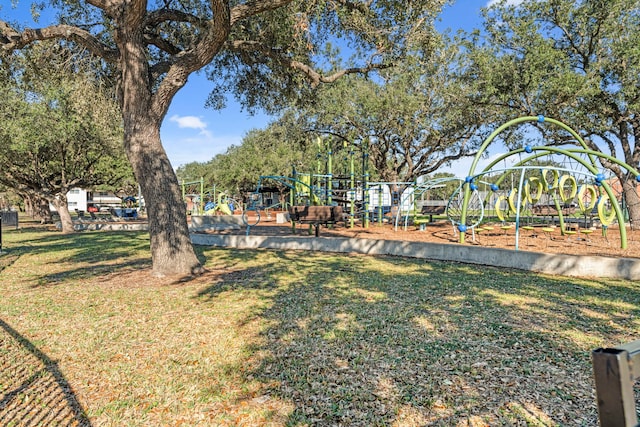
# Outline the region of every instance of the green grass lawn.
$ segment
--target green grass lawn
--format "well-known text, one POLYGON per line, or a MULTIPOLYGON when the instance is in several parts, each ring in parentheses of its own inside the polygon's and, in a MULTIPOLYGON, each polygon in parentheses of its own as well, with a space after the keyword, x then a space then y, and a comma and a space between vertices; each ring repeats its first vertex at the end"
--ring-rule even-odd
POLYGON ((149 276, 148 234, 135 232, 83 233, 72 235, 33 230, 4 231, 0 266, 0 425, 185 426, 326 426, 520 425, 543 426, 598 425, 590 358, 592 349, 617 345, 640 338, 640 286, 632 282, 544 276, 492 268, 401 258, 302 252, 197 248, 209 273, 190 282, 170 283, 149 276))

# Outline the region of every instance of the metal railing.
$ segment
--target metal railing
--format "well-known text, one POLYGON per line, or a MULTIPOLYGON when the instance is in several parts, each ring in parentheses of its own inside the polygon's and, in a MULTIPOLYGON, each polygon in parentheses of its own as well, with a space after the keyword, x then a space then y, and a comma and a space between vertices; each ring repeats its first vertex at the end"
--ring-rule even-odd
POLYGON ((14 226, 18 229, 18 213, 14 211, 0 211, 0 253, 2 253, 2 226, 14 226))
POLYGON ((0 216, 2 219, 2 225, 5 226, 13 226, 17 228, 18 228, 18 212, 14 211, 0 211, 0 216))
POLYGON ((592 352, 592 359, 595 382, 599 420, 602 427, 635 427, 639 426, 637 417, 634 384, 640 376, 640 340, 638 340, 615 348, 597 349, 592 352))

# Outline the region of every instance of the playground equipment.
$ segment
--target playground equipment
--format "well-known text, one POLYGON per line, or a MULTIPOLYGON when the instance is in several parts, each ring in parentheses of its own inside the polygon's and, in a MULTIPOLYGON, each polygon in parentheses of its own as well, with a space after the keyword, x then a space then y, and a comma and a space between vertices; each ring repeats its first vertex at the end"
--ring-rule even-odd
MULTIPOLYGON (((456 233, 460 232, 460 242, 464 242, 466 232, 475 237, 476 227, 491 233, 493 226, 485 222, 494 217, 506 236, 508 230, 515 229, 517 250, 521 225, 530 230, 549 217, 549 229, 558 218, 561 235, 580 234, 580 230, 570 230, 579 216, 590 226, 596 216, 605 234, 608 227, 617 222, 620 227, 624 222, 623 214, 608 178, 601 172, 596 160, 606 158, 638 176, 637 171, 614 158, 588 149, 577 133, 559 121, 530 116, 510 121, 496 130, 483 144, 465 179, 455 178, 460 185, 446 202, 445 215, 454 227, 456 233), (554 124, 566 130, 582 148, 561 148, 553 146, 525 147, 509 152, 495 160, 482 171, 475 171, 479 159, 490 142, 508 126, 534 120, 543 123, 554 124), (571 166, 558 165, 544 158, 560 156, 571 161, 571 166), (502 170, 494 167, 512 156, 519 156, 511 166, 502 170), (512 177, 511 186, 507 185, 506 176, 512 177), (501 171, 503 176, 494 178, 501 171)), ((417 203, 425 191, 446 184, 448 178, 418 183, 396 183, 374 182, 369 181, 367 153, 363 150, 362 179, 356 180, 354 149, 348 151, 349 174, 334 175, 333 151, 329 141, 318 141, 318 147, 327 151, 318 154, 316 174, 300 173, 293 169, 292 177, 278 176, 261 176, 257 188, 251 196, 244 218, 248 228, 260 222, 260 212, 278 206, 286 211, 286 201, 270 205, 264 201, 260 189, 266 180, 276 180, 279 186, 289 191, 288 204, 303 206, 342 206, 349 217, 348 223, 352 227, 358 218, 366 229, 372 220, 382 224, 386 216, 395 217, 395 229, 403 220, 405 228, 409 221, 422 226, 435 215, 441 214, 443 207, 417 203), (251 221, 247 215, 252 211, 257 213, 251 221)), ((626 232, 621 226, 621 246, 626 247, 626 232)))
POLYGON ((187 210, 191 212, 192 215, 200 215, 205 211, 204 206, 205 203, 204 180, 202 176, 199 180, 187 182, 183 180, 181 183, 182 198, 187 205, 187 210))
POLYGON ((188 182, 183 180, 181 183, 182 195, 184 201, 188 212, 193 216, 204 215, 216 215, 220 214, 227 215, 232 215, 235 209, 241 207, 241 204, 229 197, 227 193, 223 191, 216 191, 216 187, 214 184, 209 191, 205 191, 204 178, 197 180, 188 182))
POLYGON ((460 208, 458 212, 449 216, 460 233, 460 242, 464 243, 466 233, 479 226, 484 218, 484 206, 494 206, 494 213, 504 223, 507 215, 513 215, 514 221, 517 250, 522 217, 526 215, 527 209, 531 212, 546 206, 548 212, 558 217, 560 231, 562 235, 568 235, 567 225, 564 219, 575 214, 586 217, 595 212, 605 234, 608 227, 617 222, 620 234, 621 248, 626 249, 627 243, 624 216, 618 200, 612 188, 615 183, 600 170, 597 159, 605 159, 636 176, 636 181, 640 182, 640 173, 633 167, 613 157, 597 151, 590 150, 577 132, 561 122, 542 116, 527 116, 512 120, 501 126, 484 141, 473 162, 467 176, 459 189, 460 208), (513 125, 531 121, 555 125, 568 132, 580 146, 579 148, 563 148, 552 146, 526 146, 509 152, 495 160, 482 171, 476 174, 477 164, 486 148, 498 134, 513 125), (501 179, 491 185, 491 190, 496 196, 484 198, 479 194, 480 179, 495 172, 492 167, 510 156, 520 156, 520 160, 507 169, 511 172, 519 170, 518 187, 512 187, 507 191, 501 189, 501 179), (531 164, 546 156, 554 156, 567 159, 573 167, 543 166, 531 164))
MULTIPOLYGON (((462 244, 468 234, 475 239, 477 231, 487 236, 515 236, 515 249, 519 248, 520 233, 524 229, 527 239, 543 236, 549 241, 559 233, 568 242, 588 240, 596 225, 600 227, 605 238, 608 229, 618 224, 621 248, 627 248, 624 207, 619 196, 623 188, 628 189, 630 182, 620 182, 611 175, 607 176, 602 163, 613 164, 629 173, 634 184, 640 181, 640 173, 632 167, 611 156, 589 149, 578 133, 559 121, 541 116, 527 116, 512 120, 496 129, 482 144, 466 177, 430 179, 419 182, 399 183, 373 182, 369 180, 366 149, 362 154, 362 175, 356 179, 355 158, 354 149, 344 145, 349 174, 334 175, 333 150, 328 142, 318 143, 319 147, 328 147, 326 151, 318 155, 316 173, 301 173, 293 169, 292 176, 260 176, 256 189, 249 197, 242 219, 248 230, 259 223, 264 212, 276 209, 287 211, 290 206, 340 206, 347 217, 347 222, 352 228, 356 220, 361 220, 364 228, 372 221, 395 220, 395 229, 410 222, 423 228, 437 216, 444 214, 462 244), (499 134, 510 126, 535 121, 541 126, 552 125, 567 133, 578 146, 526 145, 499 156, 482 170, 476 170, 480 159, 485 153, 487 147, 499 134), (423 196, 427 191, 444 186, 454 181, 459 185, 446 200, 426 204, 423 196), (279 196, 267 195, 267 188, 275 189, 279 196)), ((291 224, 294 231, 296 222, 305 222, 296 216, 291 224)))
MULTIPOLYGON (((340 206, 347 217, 347 226, 354 227, 357 220, 366 229, 373 220, 381 225, 386 221, 392 222, 396 217, 396 227, 399 220, 399 215, 411 213, 412 218, 416 215, 418 209, 416 205, 417 197, 421 197, 425 190, 433 187, 422 188, 416 192, 417 182, 371 182, 369 178, 368 153, 368 145, 365 141, 362 146, 362 159, 361 176, 356 176, 356 158, 354 146, 342 142, 342 150, 337 152, 345 154, 340 163, 335 161, 336 152, 330 139, 323 140, 318 138, 317 144, 316 173, 301 173, 293 169, 291 176, 266 175, 260 177, 256 189, 249 197, 249 201, 245 215, 245 222, 248 228, 258 224, 261 216, 259 211, 266 211, 277 206, 286 211, 287 205, 312 206, 340 206), (263 195, 268 181, 275 182, 282 193, 285 188, 290 196, 278 204, 265 203, 263 195), (334 169, 342 169, 343 174, 336 174, 334 169)), ((426 214, 432 217, 434 212, 426 214)))
MULTIPOLYGON (((293 171, 294 177, 280 176, 260 176, 256 189, 249 197, 249 202, 244 215, 245 219, 245 224, 249 227, 257 225, 261 217, 260 211, 266 211, 277 208, 287 210, 287 206, 317 206, 340 207, 343 214, 347 217, 346 226, 353 227, 356 220, 361 220, 363 227, 367 228, 372 220, 382 224, 386 215, 390 215, 389 221, 398 213, 416 211, 415 201, 413 196, 415 189, 415 182, 395 183, 381 182, 367 183, 357 182, 355 187, 346 190, 336 185, 333 189, 326 186, 329 175, 306 174, 293 171), (266 204, 262 195, 265 188, 271 188, 264 184, 270 181, 276 183, 279 187, 287 189, 288 193, 287 201, 273 204, 266 204), (392 187, 404 187, 402 192, 392 190, 392 187)), ((334 186, 340 179, 331 179, 334 186)), ((292 225, 295 231, 295 220, 292 225)))
POLYGON ((273 182, 289 190, 289 205, 311 205, 310 201, 316 200, 317 196, 310 184, 310 176, 299 176, 303 179, 292 178, 284 176, 273 176, 269 175, 260 177, 255 191, 249 196, 249 200, 247 206, 243 212, 242 218, 247 230, 246 232, 248 236, 251 226, 256 226, 260 222, 261 216, 260 211, 265 211, 268 216, 269 209, 274 209, 280 206, 286 210, 286 204, 282 207, 280 202, 273 204, 265 204, 262 195, 265 182, 273 182))
POLYGON ((312 175, 301 174, 294 172, 293 176, 295 180, 304 177, 311 196, 306 204, 315 205, 342 206, 345 213, 349 216, 348 225, 354 228, 355 222, 359 220, 364 228, 368 227, 371 222, 376 222, 381 226, 388 216, 390 222, 400 212, 416 211, 416 207, 413 192, 417 182, 375 182, 370 180, 368 144, 365 140, 361 146, 362 154, 361 176, 356 176, 356 163, 354 146, 343 143, 342 152, 347 154, 342 160, 343 171, 348 168, 348 172, 341 174, 335 174, 335 163, 333 157, 335 153, 330 140, 323 142, 318 139, 317 173, 312 175))
POLYGON ((418 214, 416 204, 418 199, 422 198, 424 194, 434 189, 443 187, 450 182, 464 182, 460 178, 450 177, 445 178, 438 178, 426 180, 419 183, 412 183, 405 191, 402 196, 400 204, 401 208, 396 212, 394 224, 394 229, 397 231, 402 219, 403 228, 406 229, 410 219, 423 230, 428 216, 431 222, 433 219, 433 215, 441 215, 445 213, 454 211, 456 194, 455 192, 444 207, 439 201, 435 204, 423 204, 422 208, 418 214))
POLYGON ((204 215, 215 215, 219 212, 225 215, 232 215, 234 210, 235 206, 234 202, 228 198, 227 194, 223 192, 219 192, 217 198, 217 204, 211 201, 207 202, 204 206, 204 215))
MULTIPOLYGON (((260 211, 268 213, 270 209, 279 208, 286 211, 288 206, 334 206, 349 207, 350 225, 353 226, 359 197, 355 179, 355 155, 353 145, 348 151, 348 156, 344 159, 349 165, 349 173, 345 175, 334 175, 334 152, 331 141, 318 138, 316 142, 318 147, 318 152, 316 158, 316 173, 300 173, 294 167, 291 176, 267 175, 260 177, 256 189, 249 197, 248 203, 243 218, 246 225, 248 234, 251 226, 257 225, 261 217, 260 211), (265 183, 275 184, 279 194, 283 195, 283 189, 289 193, 288 197, 284 196, 275 203, 269 203, 265 200, 264 193, 268 187, 265 183)), ((347 144, 343 143, 343 152, 348 148, 347 144)), ((295 231, 295 221, 291 224, 295 231)))
POLYGON ((306 186, 298 195, 308 194, 308 199, 303 203, 310 205, 341 206, 348 217, 348 226, 354 227, 356 221, 360 220, 363 227, 367 228, 372 220, 382 223, 386 215, 391 213, 392 208, 399 208, 400 202, 406 187, 415 184, 402 182, 370 182, 368 143, 364 141, 361 147, 362 156, 361 175, 356 175, 356 159, 355 146, 342 142, 342 150, 336 150, 330 138, 323 141, 319 138, 317 142, 318 148, 316 174, 304 174, 293 171, 293 179, 303 181, 306 186), (342 162, 336 161, 335 156, 339 153, 343 153, 342 162), (342 168, 342 173, 335 172, 342 168))

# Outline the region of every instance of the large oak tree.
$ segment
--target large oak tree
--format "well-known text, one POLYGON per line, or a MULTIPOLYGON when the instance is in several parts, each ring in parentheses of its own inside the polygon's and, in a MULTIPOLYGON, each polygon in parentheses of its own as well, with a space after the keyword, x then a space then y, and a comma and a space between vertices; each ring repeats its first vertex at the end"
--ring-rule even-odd
MULTIPOLYGON (((248 104, 263 104, 275 108, 282 95, 294 94, 309 82, 311 86, 334 81, 347 73, 363 73, 386 66, 402 54, 407 38, 430 38, 433 19, 444 0, 267 0, 227 1, 165 0, 154 2, 143 0, 55 0, 50 3, 61 9, 61 23, 36 30, 18 28, 0 20, 0 46, 7 53, 43 39, 63 39, 83 46, 109 63, 118 75, 124 124, 124 147, 142 191, 148 210, 153 270, 156 275, 186 275, 200 272, 202 268, 191 246, 179 184, 160 139, 160 127, 174 96, 187 82, 188 76, 218 59, 210 71, 228 79, 226 86, 238 91, 248 104), (335 40, 340 40, 354 55, 352 62, 345 64, 335 61, 335 40), (301 75, 308 80, 304 84, 299 80, 301 75)), ((214 105, 221 99, 219 92, 211 98, 214 105)))
POLYGON ((335 85, 324 87, 314 103, 309 104, 300 110, 300 123, 310 132, 316 132, 321 135, 330 135, 358 145, 360 150, 368 153, 371 164, 379 180, 390 182, 411 182, 422 176, 429 174, 465 156, 474 155, 481 142, 491 131, 491 120, 487 110, 474 103, 469 96, 474 87, 459 77, 456 70, 463 65, 466 58, 455 41, 445 36, 434 37, 431 46, 411 45, 411 52, 392 68, 381 71, 376 79, 350 75, 335 85))
MULTIPOLYGON (((591 149, 601 151, 636 167, 640 164, 640 148, 636 145, 640 137, 640 0, 528 0, 514 6, 504 2, 485 10, 484 32, 477 32, 469 44, 470 65, 466 70, 470 82, 476 85, 476 101, 485 108, 491 106, 505 119, 520 116, 540 114, 562 120, 580 132, 591 149)), ((640 223, 640 199, 636 190, 636 177, 607 159, 601 159, 602 165, 612 171, 623 184, 625 199, 633 225, 640 223)), ((556 135, 555 141, 565 143, 568 136, 556 135)))

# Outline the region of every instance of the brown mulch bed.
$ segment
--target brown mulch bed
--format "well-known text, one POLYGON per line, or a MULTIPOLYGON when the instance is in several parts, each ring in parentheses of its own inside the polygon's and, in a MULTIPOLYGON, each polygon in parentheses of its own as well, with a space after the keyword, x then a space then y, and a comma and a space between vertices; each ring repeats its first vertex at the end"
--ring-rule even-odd
MULTIPOLYGON (((571 236, 562 236, 558 227, 553 232, 545 233, 540 226, 532 230, 521 230, 519 235, 518 250, 546 253, 636 258, 640 258, 640 230, 631 230, 627 227, 627 249, 621 249, 619 230, 613 226, 608 229, 605 237, 601 228, 597 228, 587 236, 580 232, 571 236)), ((423 232, 415 226, 410 225, 405 229, 400 227, 396 230, 392 224, 383 224, 371 223, 367 229, 357 224, 352 228, 340 224, 330 227, 321 226, 320 237, 341 237, 453 244, 459 244, 459 235, 449 221, 438 221, 427 225, 423 232)), ((483 231, 474 235, 467 233, 465 244, 477 246, 509 249, 516 250, 515 226, 505 230, 501 229, 501 224, 494 224, 492 230, 483 231)), ((273 220, 262 220, 255 226, 250 227, 248 235, 261 236, 293 236, 291 224, 278 224, 273 220)), ((314 236, 307 225, 297 225, 295 236, 314 236)), ((230 230, 212 231, 209 233, 246 235, 246 227, 239 230, 230 230)))

